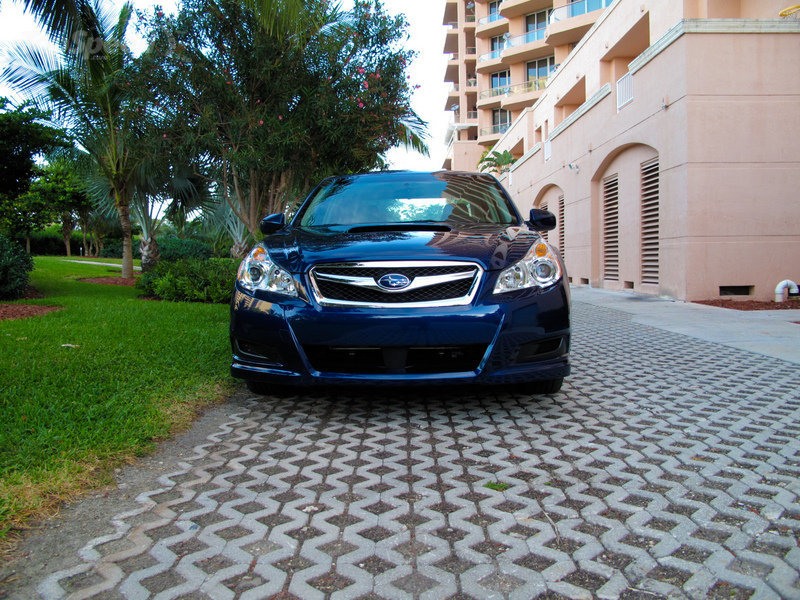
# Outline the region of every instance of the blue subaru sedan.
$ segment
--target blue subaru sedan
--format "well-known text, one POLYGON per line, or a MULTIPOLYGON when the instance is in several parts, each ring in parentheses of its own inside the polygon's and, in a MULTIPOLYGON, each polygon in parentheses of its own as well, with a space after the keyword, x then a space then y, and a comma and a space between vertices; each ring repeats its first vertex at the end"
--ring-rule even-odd
POLYGON ((282 214, 267 216, 260 225, 265 237, 243 261, 239 269, 231 309, 232 375, 245 380, 252 391, 263 394, 280 385, 377 384, 523 384, 530 393, 557 393, 569 372, 570 298, 562 257, 539 233, 555 227, 555 217, 548 211, 533 209, 526 223, 506 192, 492 175, 456 172, 383 172, 326 178, 313 190, 289 223, 282 214))

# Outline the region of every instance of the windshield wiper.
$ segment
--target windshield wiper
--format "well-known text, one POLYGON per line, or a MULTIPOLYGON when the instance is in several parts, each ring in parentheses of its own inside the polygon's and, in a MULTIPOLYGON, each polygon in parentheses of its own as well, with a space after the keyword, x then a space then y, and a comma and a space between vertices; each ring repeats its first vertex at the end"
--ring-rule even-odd
POLYGON ((407 223, 398 223, 376 224, 361 225, 352 227, 347 230, 348 233, 382 232, 391 231, 420 231, 449 232, 453 230, 448 224, 437 222, 409 222, 407 223))

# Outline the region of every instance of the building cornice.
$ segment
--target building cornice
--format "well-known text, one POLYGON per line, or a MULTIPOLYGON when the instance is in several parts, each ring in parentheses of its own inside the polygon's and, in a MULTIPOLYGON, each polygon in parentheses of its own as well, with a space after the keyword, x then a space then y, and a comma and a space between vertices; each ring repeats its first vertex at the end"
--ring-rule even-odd
POLYGON ((737 34, 760 33, 800 33, 800 21, 783 19, 771 20, 737 19, 685 19, 680 21, 637 57, 629 63, 629 72, 632 74, 639 70, 684 34, 737 34))

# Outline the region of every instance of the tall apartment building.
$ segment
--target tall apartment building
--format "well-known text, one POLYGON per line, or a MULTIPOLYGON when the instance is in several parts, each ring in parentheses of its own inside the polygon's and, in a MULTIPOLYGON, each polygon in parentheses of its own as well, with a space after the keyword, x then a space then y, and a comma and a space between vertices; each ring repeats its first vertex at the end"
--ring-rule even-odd
POLYGON ((548 236, 563 254, 572 283, 612 289, 625 289, 689 300, 721 297, 772 299, 778 281, 800 278, 800 20, 779 17, 786 0, 446 0, 443 23, 449 26, 444 51, 450 54, 445 79, 453 83, 445 108, 455 114, 444 169, 473 171, 484 150, 511 151, 517 162, 500 177, 524 215, 531 207, 546 207, 557 215, 558 225, 548 236))

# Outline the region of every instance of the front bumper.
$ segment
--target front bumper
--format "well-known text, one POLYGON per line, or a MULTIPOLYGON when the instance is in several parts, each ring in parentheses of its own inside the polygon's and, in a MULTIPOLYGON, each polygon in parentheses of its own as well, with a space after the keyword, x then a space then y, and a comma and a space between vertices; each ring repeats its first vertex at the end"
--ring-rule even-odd
POLYGON ((570 371, 568 356, 570 337, 568 289, 561 284, 544 291, 532 290, 480 297, 471 305, 441 308, 391 309, 323 307, 298 299, 258 293, 254 297, 237 285, 232 301, 230 333, 233 352, 231 375, 246 380, 298 385, 419 384, 505 384, 565 377, 570 371))

